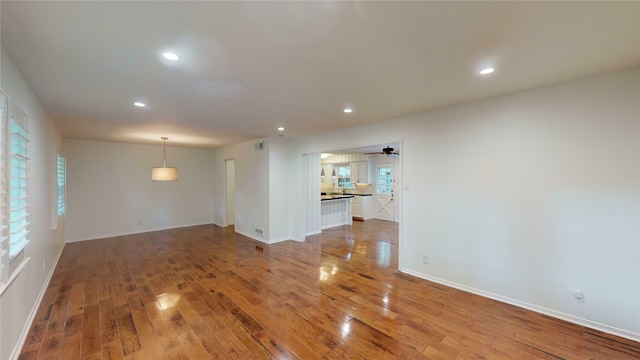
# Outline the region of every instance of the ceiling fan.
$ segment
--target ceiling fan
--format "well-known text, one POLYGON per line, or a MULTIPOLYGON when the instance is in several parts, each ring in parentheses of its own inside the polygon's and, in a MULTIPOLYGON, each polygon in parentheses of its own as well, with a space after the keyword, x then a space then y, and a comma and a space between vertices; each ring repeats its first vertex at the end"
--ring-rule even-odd
POLYGON ((396 157, 399 155, 399 151, 398 150, 393 148, 388 145, 386 146, 388 147, 383 148, 381 152, 373 152, 363 153, 366 155, 384 155, 396 157))

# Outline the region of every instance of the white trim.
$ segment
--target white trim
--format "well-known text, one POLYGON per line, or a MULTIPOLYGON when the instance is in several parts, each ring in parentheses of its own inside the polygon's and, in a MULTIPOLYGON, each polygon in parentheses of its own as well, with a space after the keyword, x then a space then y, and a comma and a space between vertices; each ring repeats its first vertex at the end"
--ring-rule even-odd
POLYGON ((297 237, 292 235, 290 240, 298 242, 303 242, 305 241, 304 237, 302 240, 298 238, 297 237))
MULTIPOLYGON (((24 268, 31 258, 32 257, 25 257, 21 263, 18 266, 10 275, 10 276, 6 282, 0 286, 0 295, 1 295, 9 288, 11 284, 19 275, 22 269, 24 268)), ((5 266, 9 266, 9 264, 5 264, 5 266)))
POLYGON ((235 232, 239 234, 261 242, 267 244, 273 244, 285 241, 290 241, 288 240, 294 241, 296 241, 288 237, 281 238, 269 240, 264 238, 256 237, 258 236, 253 236, 247 233, 240 231, 236 230, 235 232))
POLYGON ((292 240, 291 238, 287 237, 283 238, 281 238, 269 240, 269 243, 272 244, 278 243, 280 242, 292 240))
POLYGON ((270 244, 270 243, 267 239, 258 237, 241 231, 238 231, 237 228, 235 232, 252 239, 266 244, 270 244))
POLYGON ((48 287, 53 274, 59 260, 64 250, 64 245, 58 253, 44 282, 39 294, 33 307, 26 321, 22 331, 14 348, 11 354, 9 359, 14 360, 18 359, 36 314, 41 304, 41 302, 48 287))
MULTIPOLYGON (((9 263, 11 263, 20 253, 26 249, 30 242, 30 240, 26 239, 26 235, 30 232, 28 230, 23 240, 22 240, 18 243, 13 243, 13 245, 10 241, 9 258, 9 263), (12 244, 14 247, 16 244, 20 244, 18 246, 13 249, 11 248, 12 244)), ((14 272, 18 272, 20 268, 14 272)))
POLYGON ((640 334, 610 326, 550 309, 493 293, 453 282, 410 270, 402 267, 400 271, 407 274, 464 291, 495 300, 546 315, 589 328, 607 333, 627 339, 638 342, 640 341, 640 334))
POLYGON ((223 225, 216 222, 213 222, 212 224, 222 228, 224 228, 229 227, 224 225, 223 225))

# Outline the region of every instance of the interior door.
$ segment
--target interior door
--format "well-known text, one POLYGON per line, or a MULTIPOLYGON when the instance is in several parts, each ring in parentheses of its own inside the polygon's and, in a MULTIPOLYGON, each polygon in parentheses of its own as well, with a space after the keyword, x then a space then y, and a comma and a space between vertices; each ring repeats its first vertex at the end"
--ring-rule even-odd
POLYGON ((375 164, 374 183, 375 187, 374 200, 375 205, 374 218, 383 220, 394 221, 394 189, 393 164, 375 164))

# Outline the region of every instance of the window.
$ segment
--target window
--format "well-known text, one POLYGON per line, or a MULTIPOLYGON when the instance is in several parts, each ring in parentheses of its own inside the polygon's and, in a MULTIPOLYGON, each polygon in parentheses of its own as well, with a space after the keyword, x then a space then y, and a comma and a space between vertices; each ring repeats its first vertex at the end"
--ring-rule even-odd
POLYGON ((376 169, 376 192, 379 194, 391 194, 391 168, 384 166, 377 166, 376 169))
POLYGON ((27 235, 29 231, 27 192, 29 151, 28 146, 29 139, 26 115, 12 104, 7 128, 8 132, 8 183, 9 187, 8 196, 9 206, 8 213, 10 261, 24 249, 28 243, 27 235))
POLYGON ((8 119, 8 98, 5 93, 0 90, 0 170, 0 284, 0 288, 3 288, 9 277, 9 240, 7 227, 6 208, 7 201, 6 182, 6 161, 5 154, 6 150, 5 143, 6 126, 8 119))
POLYGON ((350 165, 348 164, 337 164, 335 170, 336 170, 337 178, 337 187, 340 188, 352 188, 352 185, 350 181, 350 165))
POLYGON ((66 211, 66 159, 59 151, 57 154, 57 169, 56 173, 57 185, 57 214, 59 217, 65 215, 66 211))

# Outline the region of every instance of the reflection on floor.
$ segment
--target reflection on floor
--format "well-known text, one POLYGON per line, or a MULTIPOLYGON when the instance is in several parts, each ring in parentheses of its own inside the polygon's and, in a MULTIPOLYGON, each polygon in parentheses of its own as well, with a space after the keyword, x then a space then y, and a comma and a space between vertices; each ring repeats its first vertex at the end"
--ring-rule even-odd
POLYGON ((234 233, 232 229, 207 225, 67 244, 22 350, 21 359, 190 359, 357 358, 361 359, 476 358, 504 359, 525 358, 579 358, 634 359, 640 357, 640 344, 604 334, 508 305, 402 274, 397 271, 398 231, 396 223, 376 220, 368 220, 326 230, 302 243, 291 241, 267 245, 234 233))

